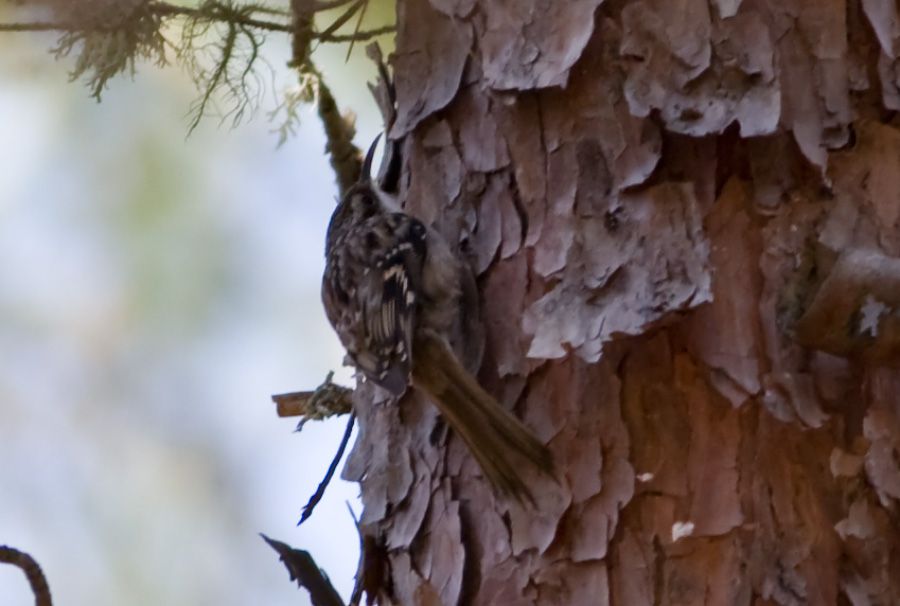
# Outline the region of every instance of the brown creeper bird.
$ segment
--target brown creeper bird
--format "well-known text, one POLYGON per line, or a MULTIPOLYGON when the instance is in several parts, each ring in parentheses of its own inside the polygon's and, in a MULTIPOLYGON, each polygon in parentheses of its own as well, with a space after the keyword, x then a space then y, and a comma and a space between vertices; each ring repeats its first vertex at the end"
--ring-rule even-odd
POLYGON ((349 189, 338 204, 329 223, 326 240, 326 265, 322 286, 322 297, 327 316, 357 369, 368 379, 399 398, 411 385, 425 394, 437 407, 452 429, 462 438, 492 484, 502 492, 517 498, 534 500, 520 474, 519 463, 523 459, 550 476, 554 467, 548 449, 511 413, 504 408, 479 385, 473 374, 480 365, 482 345, 471 329, 479 324, 477 291, 470 267, 455 254, 438 234, 413 217, 394 208, 390 200, 383 196, 369 176, 376 140, 367 154, 360 181, 349 189))

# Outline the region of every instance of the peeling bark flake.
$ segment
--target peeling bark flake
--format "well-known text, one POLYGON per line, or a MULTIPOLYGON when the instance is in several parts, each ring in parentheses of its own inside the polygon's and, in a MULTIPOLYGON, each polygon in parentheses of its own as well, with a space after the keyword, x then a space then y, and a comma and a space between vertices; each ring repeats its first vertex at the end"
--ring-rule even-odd
POLYGON ((428 547, 425 551, 430 559, 429 566, 424 571, 431 585, 437 590, 441 604, 457 604, 460 596, 466 554, 461 538, 461 529, 459 513, 459 503, 455 501, 444 502, 439 491, 432 500, 429 517, 428 547))
POLYGON ((469 171, 486 173, 498 170, 509 164, 509 156, 505 140, 501 135, 493 113, 492 104, 487 92, 478 90, 477 86, 468 86, 462 90, 450 113, 450 118, 458 127, 458 138, 462 159, 469 171))
POLYGON ((517 255, 510 259, 498 262, 488 272, 483 286, 484 298, 483 315, 485 319, 486 337, 486 347, 501 379, 515 373, 521 375, 525 374, 524 337, 520 327, 521 309, 509 309, 509 302, 515 301, 519 306, 523 305, 527 287, 527 260, 525 255, 517 255))
POLYGON ((571 68, 579 58, 594 29, 594 12, 603 0, 581 0, 563 3, 541 0, 481 0, 479 7, 483 14, 483 21, 480 25, 479 38, 482 55, 482 67, 486 83, 493 88, 524 90, 565 85, 571 68))
POLYGON ((421 529, 428 507, 430 494, 432 490, 431 481, 431 474, 424 463, 420 460, 415 462, 415 480, 407 498, 402 501, 391 513, 392 524, 391 529, 387 536, 387 547, 393 549, 403 549, 408 548, 421 529))
POLYGON ((538 590, 538 598, 536 604, 542 606, 554 606, 564 604, 568 606, 606 606, 610 604, 607 566, 603 562, 593 561, 573 566, 563 563, 546 566, 536 579, 538 590))
MULTIPOLYGON (((427 224, 434 224, 439 218, 452 219, 448 211, 454 201, 460 197, 464 178, 464 166, 453 143, 449 125, 442 120, 430 125, 427 131, 429 137, 422 142, 416 141, 408 147, 408 186, 402 198, 406 200, 405 210, 427 224)), ((462 212, 457 207, 454 212, 462 212)))
POLYGON ((558 358, 565 355, 567 345, 588 362, 596 362, 600 357, 603 344, 618 335, 636 335, 661 322, 671 313, 687 310, 711 299, 707 241, 702 231, 699 208, 691 186, 687 184, 665 183, 638 193, 622 195, 619 227, 611 231, 604 219, 583 219, 578 225, 578 238, 582 245, 568 264, 579 271, 566 273, 560 283, 526 310, 523 322, 525 333, 534 335, 527 356, 535 358, 558 358))
POLYGON ((397 103, 397 119, 390 132, 391 138, 400 138, 407 134, 426 117, 443 108, 455 97, 459 89, 464 69, 473 41, 472 28, 467 22, 449 18, 437 11, 425 0, 408 0, 398 4, 398 23, 397 46, 393 61, 397 103))
POLYGON ((774 49, 769 32, 761 18, 755 12, 712 23, 706 1, 684 0, 677 2, 655 0, 628 4, 622 12, 623 34, 621 53, 630 60, 624 91, 631 111, 637 116, 647 116, 654 108, 659 110, 667 128, 673 132, 697 136, 721 132, 734 120, 740 123, 742 136, 757 136, 774 132, 781 112, 781 97, 774 67, 774 49))
POLYGON ((695 310, 686 322, 686 331, 689 335, 689 347, 708 365, 725 373, 731 381, 727 383, 719 382, 723 395, 729 398, 733 406, 738 406, 760 390, 760 351, 761 335, 757 302, 761 288, 758 264, 760 245, 758 232, 752 227, 750 193, 746 184, 734 179, 727 183, 707 220, 707 233, 710 238, 710 257, 712 268, 712 302, 695 310))
POLYGON ((688 476, 691 499, 689 516, 692 536, 710 536, 723 535, 740 526, 744 520, 739 497, 738 482, 739 478, 737 457, 740 442, 739 413, 723 404, 709 388, 700 373, 700 369, 685 355, 677 355, 675 362, 675 381, 688 406, 688 415, 691 420, 691 435, 688 460, 688 476))
POLYGON ((433 7, 450 17, 466 18, 471 12, 476 4, 475 0, 429 0, 433 7))
POLYGON ((478 199, 476 228, 471 240, 472 244, 472 249, 475 254, 475 263, 474 268, 476 275, 480 275, 490 266, 496 255, 502 240, 502 227, 501 208, 498 202, 499 197, 509 195, 504 183, 496 179, 490 179, 488 187, 478 199))
POLYGON ((359 477, 363 473, 367 481, 362 483, 362 495, 366 506, 361 517, 361 524, 371 524, 383 519, 387 514, 389 508, 401 502, 407 498, 415 480, 410 452, 410 436, 400 421, 397 407, 376 407, 366 404, 357 405, 356 402, 366 402, 365 398, 373 398, 375 389, 370 383, 364 383, 362 388, 358 386, 354 394, 354 406, 358 412, 360 436, 348 457, 342 477, 359 477))
POLYGON ((863 426, 863 433, 870 444, 865 456, 865 464, 866 476, 874 488, 883 507, 895 507, 900 498, 900 465, 898 461, 900 450, 900 418, 896 405, 896 395, 900 386, 900 379, 895 371, 883 369, 872 372, 872 395, 874 402, 867 412, 863 426))
POLYGON ((900 18, 898 14, 897 6, 895 0, 862 0, 861 4, 864 12, 876 35, 882 51, 887 58, 892 60, 897 58, 898 44, 900 40, 900 18))

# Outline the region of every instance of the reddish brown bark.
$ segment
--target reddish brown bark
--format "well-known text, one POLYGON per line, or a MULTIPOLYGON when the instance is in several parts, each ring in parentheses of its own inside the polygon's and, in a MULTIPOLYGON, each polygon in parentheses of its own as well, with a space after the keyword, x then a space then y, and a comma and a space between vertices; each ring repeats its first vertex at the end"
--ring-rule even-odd
POLYGON ((392 136, 407 138, 402 196, 410 212, 431 223, 471 256, 482 289, 488 344, 480 381, 550 445, 560 470, 559 485, 541 481, 535 509, 496 500, 458 439, 440 430, 432 407, 412 396, 398 406, 369 406, 364 389, 357 394, 362 430, 345 475, 362 481, 365 531, 385 548, 379 593, 384 602, 432 604, 900 604, 900 378, 896 366, 900 239, 900 134, 893 112, 900 107, 900 19, 893 1, 703 0, 583 1, 401 0, 395 74, 400 105, 392 136))

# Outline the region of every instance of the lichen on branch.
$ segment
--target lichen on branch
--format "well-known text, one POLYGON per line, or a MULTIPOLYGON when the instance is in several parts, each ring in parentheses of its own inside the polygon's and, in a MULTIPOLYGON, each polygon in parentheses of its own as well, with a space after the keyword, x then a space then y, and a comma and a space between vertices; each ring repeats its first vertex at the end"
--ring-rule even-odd
POLYGON ((256 110, 265 85, 257 69, 261 59, 260 51, 264 38, 264 33, 249 24, 259 7, 251 4, 241 5, 229 2, 206 2, 200 7, 206 9, 186 17, 182 32, 181 42, 177 49, 178 57, 202 93, 191 107, 190 132, 196 127, 218 97, 228 105, 217 109, 222 120, 230 118, 234 125, 240 123, 246 112, 256 110))

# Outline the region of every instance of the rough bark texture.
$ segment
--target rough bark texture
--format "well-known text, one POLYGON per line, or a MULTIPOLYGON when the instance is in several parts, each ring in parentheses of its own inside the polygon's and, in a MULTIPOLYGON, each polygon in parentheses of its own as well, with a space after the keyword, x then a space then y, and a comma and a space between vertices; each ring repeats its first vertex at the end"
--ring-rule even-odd
POLYGON ((488 340, 480 381, 551 446, 560 472, 559 485, 539 479, 538 505, 532 510, 495 499, 459 440, 442 429, 434 409, 420 398, 408 397, 399 405, 371 405, 365 387, 356 393, 362 431, 344 475, 362 482, 365 530, 375 545, 367 588, 384 600, 407 604, 900 604, 900 373, 895 369, 900 331, 900 128, 893 112, 900 108, 900 19, 896 3, 888 0, 579 0, 401 0, 395 69, 399 110, 391 135, 407 138, 402 196, 409 211, 433 225, 472 258, 482 292, 488 340))

